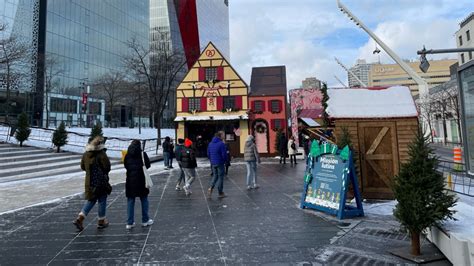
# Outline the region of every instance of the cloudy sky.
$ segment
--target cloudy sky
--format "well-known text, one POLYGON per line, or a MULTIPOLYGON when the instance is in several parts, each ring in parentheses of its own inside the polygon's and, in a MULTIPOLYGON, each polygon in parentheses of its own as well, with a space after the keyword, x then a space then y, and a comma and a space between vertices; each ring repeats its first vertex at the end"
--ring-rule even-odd
MULTIPOLYGON (((336 0, 231 0, 230 5, 230 35, 231 63, 239 73, 249 84, 252 67, 279 65, 286 65, 288 89, 299 87, 304 78, 314 76, 321 80, 328 82, 329 86, 340 86, 334 76, 336 75, 347 84, 347 73, 333 60, 336 56, 348 67, 353 66, 358 58, 372 62, 395 63, 383 50, 378 56, 372 54, 376 44, 363 30, 359 28, 344 14, 337 7, 336 0)), ((417 60, 416 52, 425 45, 427 49, 448 48, 456 48, 454 34, 459 28, 459 23, 474 10, 474 0, 341 0, 344 5, 402 58, 406 59, 417 60)), ((455 58, 454 54, 428 56, 434 59, 455 58)))

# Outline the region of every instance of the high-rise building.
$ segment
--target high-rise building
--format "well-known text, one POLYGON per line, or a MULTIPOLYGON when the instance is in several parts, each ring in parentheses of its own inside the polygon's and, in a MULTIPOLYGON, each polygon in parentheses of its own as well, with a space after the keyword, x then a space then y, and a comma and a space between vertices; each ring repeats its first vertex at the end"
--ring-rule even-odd
MULTIPOLYGON (((460 29, 455 33, 457 46, 459 48, 474 47, 474 42, 472 39, 471 35, 474 34, 474 11, 465 19, 460 23, 460 29)), ((459 65, 460 66, 472 60, 473 60, 473 51, 458 53, 459 65)))
MULTIPOLYGON (((226 59, 230 60, 229 27, 229 17, 228 0, 208 0, 204 1, 192 0, 150 0, 150 39, 151 45, 164 45, 168 50, 178 54, 184 54, 186 61, 186 65, 178 75, 175 82, 174 87, 178 86, 180 81, 197 60, 200 55, 202 50, 211 42, 215 45, 226 59)), ((163 125, 168 126, 172 126, 176 108, 176 90, 168 95, 167 107, 163 114, 163 125)))
POLYGON ((309 77, 302 81, 302 88, 305 89, 315 88, 320 89, 321 87, 321 81, 314 77, 309 77))
MULTIPOLYGON (((356 63, 353 67, 350 68, 350 71, 355 75, 363 82, 366 84, 369 84, 369 75, 371 68, 372 64, 368 64, 365 59, 358 59, 356 63)), ((349 87, 361 87, 361 85, 357 80, 357 79, 350 74, 349 72, 348 75, 348 79, 349 87)))
MULTIPOLYGON (((369 81, 367 84, 369 87, 390 86, 400 85, 409 87, 413 95, 418 95, 418 84, 397 64, 372 64, 370 68, 369 77, 369 81)), ((423 78, 428 84, 431 87, 444 83, 450 80, 450 66, 456 62, 456 60, 429 60, 430 67, 426 73, 423 73, 419 68, 419 62, 408 62, 407 64, 423 78)))
POLYGON ((8 34, 17 35, 31 47, 34 59, 29 62, 28 70, 30 75, 34 80, 26 90, 34 93, 33 114, 36 121, 43 120, 43 126, 46 119, 44 112, 48 107, 48 114, 53 120, 68 121, 74 124, 79 120, 104 121, 104 101, 94 100, 95 89, 92 85, 97 78, 104 74, 123 70, 122 57, 128 53, 127 41, 133 38, 143 46, 148 48, 149 42, 149 0, 124 0, 104 1, 82 0, 9 0, 0 2, 0 20, 5 21, 11 30, 8 34), (90 93, 87 116, 82 114, 81 101, 81 94, 85 92, 89 84, 90 93), (48 77, 48 69, 56 68, 54 77, 48 77), (51 94, 46 96, 45 91, 51 94))

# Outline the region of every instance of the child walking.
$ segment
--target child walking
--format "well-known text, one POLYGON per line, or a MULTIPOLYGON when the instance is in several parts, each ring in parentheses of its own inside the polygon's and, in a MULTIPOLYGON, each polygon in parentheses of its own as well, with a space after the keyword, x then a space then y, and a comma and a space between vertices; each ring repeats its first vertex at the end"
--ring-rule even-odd
POLYGON ((135 198, 139 197, 141 202, 142 214, 142 226, 148 226, 153 224, 153 220, 148 216, 149 204, 148 199, 149 189, 145 185, 145 176, 143 170, 143 165, 150 169, 150 162, 146 152, 142 152, 140 140, 133 140, 128 148, 128 152, 124 160, 124 165, 126 169, 126 185, 125 185, 127 201, 127 220, 126 229, 131 229, 135 226, 134 219, 135 198))

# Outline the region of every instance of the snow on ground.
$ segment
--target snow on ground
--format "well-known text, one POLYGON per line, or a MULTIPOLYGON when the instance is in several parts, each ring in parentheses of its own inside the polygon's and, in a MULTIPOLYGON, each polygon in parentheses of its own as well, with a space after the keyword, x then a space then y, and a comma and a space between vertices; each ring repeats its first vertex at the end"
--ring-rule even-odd
MULTIPOLYGON (((153 128, 141 128, 141 134, 139 134, 139 128, 102 128, 105 137, 110 137, 132 139, 157 139, 157 130, 153 128)), ((91 134, 91 128, 68 127, 66 130, 70 132, 74 132, 84 134, 91 134)), ((173 139, 175 138, 175 129, 161 129, 161 139, 167 136, 173 139)))

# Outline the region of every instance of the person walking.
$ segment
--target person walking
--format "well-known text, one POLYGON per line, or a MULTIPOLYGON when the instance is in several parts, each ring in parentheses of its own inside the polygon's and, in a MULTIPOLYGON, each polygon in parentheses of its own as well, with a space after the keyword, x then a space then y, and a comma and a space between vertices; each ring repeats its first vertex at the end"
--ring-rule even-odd
POLYGON ((180 152, 181 165, 183 170, 185 174, 185 184, 183 188, 184 188, 186 195, 190 195, 192 193, 191 189, 191 185, 195 179, 196 177, 196 166, 197 168, 196 154, 193 148, 192 147, 193 142, 187 138, 185 140, 184 147, 180 152))
POLYGON ((311 141, 309 136, 307 135, 303 135, 303 142, 304 154, 304 158, 306 162, 306 165, 308 162, 308 157, 310 149, 311 141))
POLYGON ((181 138, 179 138, 174 151, 176 159, 177 162, 180 169, 180 174, 178 180, 176 184, 175 190, 179 191, 181 190, 181 186, 185 184, 185 174, 180 162, 181 160, 180 153, 181 155, 181 150, 184 149, 184 144, 185 140, 181 138))
POLYGON ((82 157, 81 162, 81 169, 86 172, 84 187, 85 187, 85 197, 86 201, 82 209, 73 223, 80 232, 84 229, 83 223, 85 218, 98 201, 98 221, 97 228, 102 229, 110 225, 106 218, 107 195, 111 193, 111 188, 108 182, 108 173, 110 172, 111 166, 110 161, 106 153, 106 149, 104 145, 104 138, 100 136, 96 136, 90 143, 86 145, 85 152, 82 157))
POLYGON ((291 165, 296 164, 297 164, 296 159, 296 155, 298 151, 296 144, 294 140, 294 136, 291 136, 289 141, 288 142, 288 148, 287 146, 289 157, 290 155, 290 161, 291 165))
POLYGON ((165 140, 162 145, 163 149, 164 168, 165 170, 169 170, 170 169, 169 165, 171 153, 170 155, 170 147, 171 149, 170 141, 170 137, 166 136, 168 137, 165 137, 165 140))
POLYGON ((279 139, 279 145, 278 149, 280 156, 280 164, 281 164, 283 160, 283 164, 286 164, 286 157, 288 153, 287 145, 288 141, 284 132, 282 132, 279 139))
POLYGON ((169 164, 169 168, 173 169, 174 168, 173 165, 173 158, 175 158, 174 147, 175 147, 173 143, 173 141, 174 140, 170 139, 170 144, 169 151, 170 149, 169 164))
POLYGON ((226 142, 224 140, 224 142, 226 149, 227 159, 225 163, 225 176, 229 175, 228 174, 228 170, 231 165, 231 158, 230 145, 226 142))
POLYGON ((222 140, 224 137, 224 132, 221 131, 217 132, 208 146, 207 154, 210 161, 213 175, 208 191, 209 198, 211 195, 217 183, 218 193, 218 197, 222 198, 226 196, 223 191, 223 187, 224 167, 227 160, 227 152, 224 144, 222 140))
POLYGON ((259 187, 256 182, 257 180, 257 161, 260 165, 261 162, 257 149, 254 136, 250 135, 249 135, 246 141, 244 149, 244 161, 246 162, 247 172, 247 189, 249 190, 253 188, 254 189, 260 188, 259 187))
POLYGON ((132 229, 135 225, 134 220, 135 198, 140 197, 142 212, 142 226, 148 226, 153 224, 153 220, 149 218, 148 212, 149 208, 148 195, 150 190, 145 185, 145 176, 143 170, 143 166, 150 169, 150 161, 148 156, 141 148, 141 142, 138 140, 133 140, 128 148, 128 150, 124 160, 124 165, 126 169, 126 177, 125 192, 127 199, 127 220, 126 229, 132 229))

